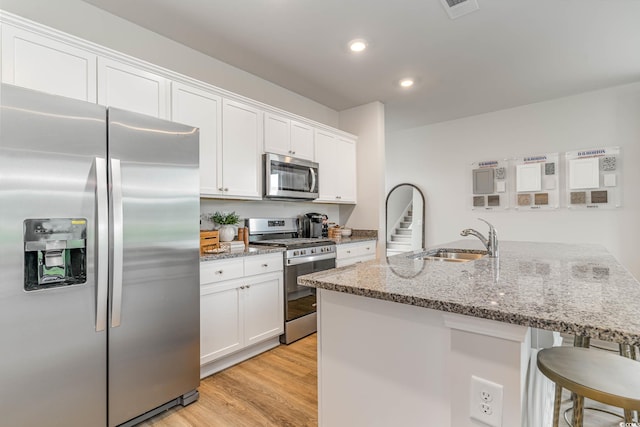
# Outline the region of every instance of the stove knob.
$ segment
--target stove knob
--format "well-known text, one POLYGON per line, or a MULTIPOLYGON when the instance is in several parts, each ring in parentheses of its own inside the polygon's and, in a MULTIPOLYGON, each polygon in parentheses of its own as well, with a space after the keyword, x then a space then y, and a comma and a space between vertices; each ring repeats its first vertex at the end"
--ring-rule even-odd
POLYGON ((300 253, 299 251, 294 251, 293 254, 293 256, 297 256, 301 254, 300 253))
POLYGON ((310 251, 312 254, 316 253, 316 250, 315 249, 311 249, 310 251))
POLYGON ((321 253, 324 252, 324 248, 321 248, 319 249, 321 253))
POLYGON ((305 255, 306 254, 306 250, 302 250, 300 251, 301 255, 305 255))

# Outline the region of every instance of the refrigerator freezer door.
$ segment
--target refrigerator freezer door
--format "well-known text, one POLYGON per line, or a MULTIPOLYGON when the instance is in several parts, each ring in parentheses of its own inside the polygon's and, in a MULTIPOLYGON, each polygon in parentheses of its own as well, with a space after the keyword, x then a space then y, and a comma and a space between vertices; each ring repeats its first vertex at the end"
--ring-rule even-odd
POLYGON ((198 129, 110 108, 109 113, 109 162, 112 193, 111 199, 112 251, 122 249, 122 258, 115 254, 115 258, 122 259, 121 283, 111 283, 111 295, 122 298, 112 298, 109 323, 109 426, 118 425, 196 389, 199 384, 199 208, 198 129))
MULTIPOLYGON (((96 235, 98 228, 96 217, 96 158, 106 160, 106 110, 99 106, 2 84, 0 94, 0 242, 0 424, 10 426, 102 426, 106 424, 106 376, 107 330, 98 331, 100 322, 96 314, 96 235), (25 246, 23 242, 23 224, 26 219, 44 219, 49 218, 75 218, 72 222, 86 226, 86 246, 75 251, 82 257, 86 257, 86 280, 82 283, 30 291, 25 290, 25 246)), ((40 259, 48 254, 45 250, 39 252, 40 259)), ((65 259, 63 255, 56 260, 59 265, 65 259)))

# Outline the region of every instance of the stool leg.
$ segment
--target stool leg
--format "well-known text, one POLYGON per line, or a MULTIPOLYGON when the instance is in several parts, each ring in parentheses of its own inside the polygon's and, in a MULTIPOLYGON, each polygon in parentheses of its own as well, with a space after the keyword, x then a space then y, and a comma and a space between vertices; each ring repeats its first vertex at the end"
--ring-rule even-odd
MULTIPOLYGON (((635 347, 629 344, 619 343, 619 354, 624 357, 634 360, 636 359, 635 347)), ((633 418, 633 411, 626 409, 624 411, 625 423, 631 423, 633 418)))
POLYGON ((574 337, 574 347, 578 347, 589 348, 590 346, 590 337, 586 336, 576 335, 574 337))
POLYGON ((573 427, 583 427, 583 419, 584 401, 584 397, 577 394, 573 404, 573 427))
POLYGON ((555 393, 553 415, 553 422, 552 427, 559 427, 559 415, 561 404, 562 387, 560 385, 556 384, 555 385, 555 393))
MULTIPOLYGON (((573 403, 573 418, 572 427, 583 427, 584 398, 572 392, 571 395, 571 399, 573 403)), ((574 347, 589 348, 590 346, 590 337, 586 336, 576 335, 574 337, 574 347)))

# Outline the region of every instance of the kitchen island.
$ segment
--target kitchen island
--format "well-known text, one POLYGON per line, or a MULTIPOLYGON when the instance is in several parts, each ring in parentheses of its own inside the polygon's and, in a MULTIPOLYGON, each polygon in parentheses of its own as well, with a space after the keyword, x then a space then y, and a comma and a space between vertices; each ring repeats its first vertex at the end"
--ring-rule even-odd
MULTIPOLYGON (((518 242, 502 242, 500 259, 484 258, 469 262, 441 262, 424 260, 419 256, 398 255, 390 258, 304 276, 298 279, 300 284, 318 288, 319 425, 381 426, 386 425, 478 426, 483 424, 470 418, 470 410, 476 403, 470 392, 471 375, 503 385, 503 412, 493 417, 508 427, 526 425, 526 392, 532 328, 578 334, 615 342, 640 343, 640 320, 633 303, 640 300, 640 283, 601 246, 518 242)), ((455 248, 482 249, 478 241, 465 240, 441 246, 455 248)))

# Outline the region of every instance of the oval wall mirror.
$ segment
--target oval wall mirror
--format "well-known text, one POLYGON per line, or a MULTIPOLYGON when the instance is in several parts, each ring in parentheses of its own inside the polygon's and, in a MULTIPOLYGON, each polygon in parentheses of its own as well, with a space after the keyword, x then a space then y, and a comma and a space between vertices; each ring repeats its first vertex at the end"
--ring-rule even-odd
POLYGON ((391 256, 397 254, 422 249, 425 245, 425 232, 424 228, 425 220, 425 199, 423 194, 419 188, 412 184, 404 183, 395 186, 389 192, 386 199, 386 244, 387 256, 391 256))

